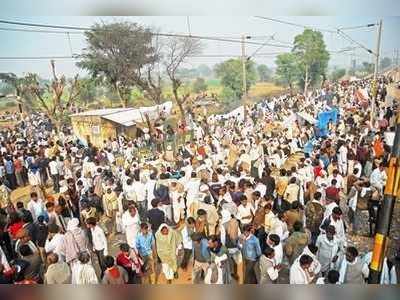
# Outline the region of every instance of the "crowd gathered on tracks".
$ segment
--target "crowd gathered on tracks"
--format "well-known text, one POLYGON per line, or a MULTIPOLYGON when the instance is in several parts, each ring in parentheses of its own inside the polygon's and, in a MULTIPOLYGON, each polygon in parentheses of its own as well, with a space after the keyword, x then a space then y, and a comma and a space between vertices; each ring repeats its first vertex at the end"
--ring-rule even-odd
MULTIPOLYGON (((143 143, 151 143, 152 135, 130 140, 122 136, 106 139, 100 148, 78 140, 68 125, 56 131, 49 118, 41 112, 20 117, 16 126, 0 131, 0 284, 150 284, 164 283, 223 284, 363 284, 367 282, 373 249, 358 248, 352 237, 373 236, 383 197, 388 159, 391 151, 390 135, 396 123, 397 104, 387 96, 388 78, 382 77, 374 90, 370 80, 327 84, 307 95, 289 94, 271 98, 243 109, 243 113, 225 118, 195 116, 191 126, 192 138, 178 147, 159 147, 146 157, 139 155, 143 143), (325 128, 321 128, 317 118, 320 112, 336 110, 336 118, 327 120, 325 128), (22 189, 28 192, 28 199, 15 196, 22 189), (375 109, 371 119, 372 102, 375 109)), ((393 245, 384 261, 381 284, 397 284, 396 264, 399 245, 393 245)), ((177 134, 178 130, 163 131, 161 126, 158 133, 166 140, 169 135, 177 134)))

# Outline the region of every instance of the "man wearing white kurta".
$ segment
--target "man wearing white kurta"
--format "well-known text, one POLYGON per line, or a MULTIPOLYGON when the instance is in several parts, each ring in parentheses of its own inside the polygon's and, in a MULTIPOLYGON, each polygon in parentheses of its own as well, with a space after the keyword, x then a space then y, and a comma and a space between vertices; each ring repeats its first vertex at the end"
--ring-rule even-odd
POLYGON ((197 196, 199 193, 200 183, 200 179, 196 178, 196 174, 194 172, 192 175, 191 173, 191 178, 187 183, 185 186, 185 190, 187 191, 186 200, 187 200, 186 205, 188 209, 192 203, 196 200, 197 196))
POLYGON ((126 240, 128 244, 131 248, 135 248, 136 242, 136 237, 138 233, 140 230, 140 220, 139 215, 135 207, 132 206, 122 214, 122 224, 124 228, 126 236, 126 240))
POLYGON ((347 157, 348 149, 346 145, 344 144, 339 148, 338 153, 339 151, 338 158, 338 163, 339 169, 342 175, 346 175, 347 173, 347 165, 348 167, 347 157))
POLYGON ((327 226, 326 233, 321 233, 318 237, 316 242, 316 246, 318 247, 317 257, 321 265, 321 271, 324 273, 334 268, 335 263, 337 263, 339 258, 340 252, 342 247, 340 242, 335 235, 335 227, 331 226, 327 226))
POLYGON ((332 214, 328 217, 324 219, 320 228, 321 232, 325 232, 325 225, 331 225, 335 227, 336 236, 339 240, 345 246, 347 245, 345 227, 344 222, 342 218, 342 212, 340 208, 336 207, 332 210, 332 214))
POLYGON ((311 257, 307 255, 302 255, 299 259, 294 262, 290 269, 290 284, 308 284, 310 283, 312 278, 311 277, 308 270, 310 267, 313 261, 311 257))

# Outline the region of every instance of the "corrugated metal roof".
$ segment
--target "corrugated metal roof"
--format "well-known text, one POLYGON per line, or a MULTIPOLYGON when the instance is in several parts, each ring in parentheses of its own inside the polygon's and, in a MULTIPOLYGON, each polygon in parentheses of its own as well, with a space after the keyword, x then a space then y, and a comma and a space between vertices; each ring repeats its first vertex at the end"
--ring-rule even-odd
POLYGON ((131 126, 135 124, 137 122, 144 122, 138 109, 130 109, 130 110, 118 112, 115 113, 102 116, 102 118, 106 119, 119 124, 126 126, 131 126))
POLYGON ((134 108, 108 108, 106 109, 100 109, 87 111, 79 113, 73 114, 70 116, 103 116, 111 114, 128 110, 132 110, 134 108))
POLYGON ((172 108, 172 102, 168 101, 160 105, 151 107, 129 108, 100 109, 89 111, 71 115, 72 116, 99 116, 103 118, 122 125, 125 126, 131 126, 137 123, 145 122, 145 114, 147 114, 151 120, 158 118, 159 114, 163 112, 169 115, 172 108))

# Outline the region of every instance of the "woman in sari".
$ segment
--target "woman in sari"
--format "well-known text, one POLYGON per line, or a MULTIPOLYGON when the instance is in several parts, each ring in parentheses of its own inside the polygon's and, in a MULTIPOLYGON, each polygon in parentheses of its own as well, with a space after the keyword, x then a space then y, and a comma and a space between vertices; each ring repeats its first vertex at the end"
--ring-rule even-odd
POLYGON ((172 283, 172 279, 177 278, 177 270, 178 266, 177 259, 177 253, 178 247, 182 242, 182 236, 174 230, 164 223, 159 227, 159 228, 155 235, 156 239, 157 251, 158 256, 161 261, 162 265, 162 270, 167 280, 168 285, 172 283))

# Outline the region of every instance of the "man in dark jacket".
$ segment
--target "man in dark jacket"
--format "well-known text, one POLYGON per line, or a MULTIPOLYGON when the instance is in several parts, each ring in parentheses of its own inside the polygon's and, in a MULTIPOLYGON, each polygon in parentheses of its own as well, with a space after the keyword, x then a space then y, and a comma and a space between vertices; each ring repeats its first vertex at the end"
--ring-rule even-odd
POLYGON ((263 174, 261 181, 266 187, 266 192, 265 196, 269 198, 272 198, 275 190, 275 180, 271 175, 271 171, 270 169, 266 169, 263 174))
POLYGON ((163 211, 165 212, 166 216, 165 216, 168 220, 172 221, 172 208, 170 199, 169 194, 169 188, 167 183, 166 182, 167 179, 169 179, 169 174, 163 173, 161 174, 160 175, 160 179, 156 184, 154 188, 154 196, 159 199, 162 205, 163 211))
POLYGON ((159 199, 153 199, 151 202, 152 208, 147 213, 147 218, 149 223, 150 223, 153 234, 155 234, 161 224, 165 222, 165 215, 163 211, 159 208, 163 205, 159 199))

